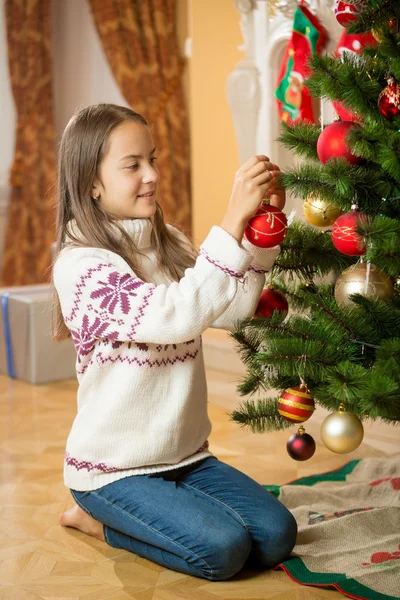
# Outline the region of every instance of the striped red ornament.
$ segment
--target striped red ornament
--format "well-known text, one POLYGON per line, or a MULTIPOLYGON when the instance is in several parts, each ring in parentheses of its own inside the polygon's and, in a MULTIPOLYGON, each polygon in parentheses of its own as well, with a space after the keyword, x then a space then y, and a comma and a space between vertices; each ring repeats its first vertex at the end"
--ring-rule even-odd
POLYGON ((281 395, 278 401, 278 413, 287 420, 294 423, 299 423, 307 421, 311 417, 315 407, 314 399, 305 385, 294 386, 285 390, 281 395))

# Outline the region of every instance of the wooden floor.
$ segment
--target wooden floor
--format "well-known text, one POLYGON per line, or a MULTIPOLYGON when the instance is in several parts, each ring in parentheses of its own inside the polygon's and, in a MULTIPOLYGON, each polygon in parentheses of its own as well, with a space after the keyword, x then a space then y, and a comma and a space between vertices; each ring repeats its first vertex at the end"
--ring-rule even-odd
MULTIPOLYGON (((235 600, 244 599, 307 600, 325 598, 344 598, 338 591, 299 586, 282 572, 253 573, 244 570, 232 580, 224 582, 209 582, 170 571, 130 553, 112 548, 71 528, 63 528, 58 525, 58 514, 73 505, 69 491, 63 486, 62 475, 64 446, 76 409, 76 382, 70 381, 40 386, 32 386, 0 376, 1 461, 0 492, 0 600, 167 600, 180 599, 235 600)), ((209 370, 210 414, 213 424, 213 432, 210 439, 211 449, 220 459, 240 469, 261 483, 282 484, 301 476, 331 470, 354 458, 383 455, 378 450, 363 446, 349 456, 334 455, 319 444, 314 458, 299 464, 288 457, 285 448, 288 432, 257 435, 243 431, 227 417, 227 402, 233 408, 239 399, 226 397, 226 375, 209 370)))

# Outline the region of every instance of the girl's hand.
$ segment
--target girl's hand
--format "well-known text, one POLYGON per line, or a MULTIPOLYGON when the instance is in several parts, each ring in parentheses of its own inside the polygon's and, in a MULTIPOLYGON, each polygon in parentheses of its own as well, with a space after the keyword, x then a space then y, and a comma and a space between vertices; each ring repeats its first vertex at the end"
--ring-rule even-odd
POLYGON ((236 174, 231 197, 224 217, 221 223, 221 227, 236 238, 240 243, 242 239, 245 228, 249 219, 255 214, 273 183, 273 176, 274 166, 266 155, 258 155, 251 158, 242 165, 236 174))
POLYGON ((273 176, 273 182, 267 191, 265 197, 271 205, 275 206, 281 210, 284 208, 286 201, 286 196, 285 189, 280 185, 276 184, 276 178, 281 173, 280 168, 276 164, 272 164, 273 169, 271 172, 273 176))

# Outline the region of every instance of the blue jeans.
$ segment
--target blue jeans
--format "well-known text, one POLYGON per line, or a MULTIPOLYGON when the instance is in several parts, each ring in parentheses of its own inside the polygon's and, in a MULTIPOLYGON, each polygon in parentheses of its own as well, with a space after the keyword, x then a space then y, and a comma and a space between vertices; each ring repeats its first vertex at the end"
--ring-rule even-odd
POLYGON ((295 545, 297 526, 294 517, 271 493, 246 475, 212 456, 192 465, 156 474, 132 476, 124 478, 93 491, 82 492, 71 490, 73 496, 79 506, 92 517, 104 524, 104 534, 106 542, 113 547, 127 550, 172 570, 211 580, 224 580, 233 576, 245 565, 269 568, 285 560, 295 545))

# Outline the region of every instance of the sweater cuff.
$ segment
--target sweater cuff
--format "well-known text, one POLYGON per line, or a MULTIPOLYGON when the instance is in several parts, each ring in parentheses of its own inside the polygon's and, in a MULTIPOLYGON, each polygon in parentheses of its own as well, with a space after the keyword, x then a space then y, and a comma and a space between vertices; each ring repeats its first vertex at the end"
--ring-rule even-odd
POLYGON ((219 226, 213 226, 210 232, 200 248, 200 254, 207 260, 215 266, 233 277, 242 278, 250 265, 252 258, 251 254, 239 245, 236 239, 219 226))
POLYGON ((276 258, 280 252, 280 246, 276 246, 271 248, 260 248, 256 246, 251 243, 244 237, 242 241, 242 247, 246 250, 252 255, 252 259, 250 269, 259 272, 265 273, 269 271, 272 267, 274 263, 276 258))

